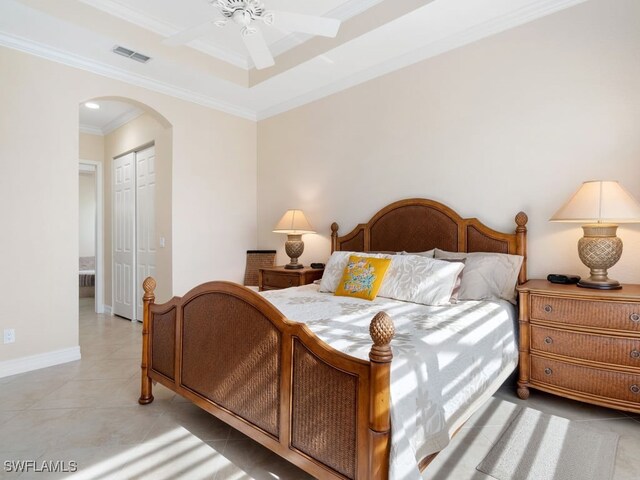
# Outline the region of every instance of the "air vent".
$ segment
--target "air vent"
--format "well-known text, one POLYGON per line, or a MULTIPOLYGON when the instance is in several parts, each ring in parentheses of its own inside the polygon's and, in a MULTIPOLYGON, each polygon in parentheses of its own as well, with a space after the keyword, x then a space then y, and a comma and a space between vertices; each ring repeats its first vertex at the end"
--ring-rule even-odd
POLYGON ((150 59, 150 57, 137 52, 130 56, 131 60, 132 59, 142 63, 147 63, 150 59))
POLYGON ((131 59, 137 61, 141 63, 146 63, 152 58, 145 55, 127 48, 120 46, 116 46, 111 50, 117 54, 131 59))

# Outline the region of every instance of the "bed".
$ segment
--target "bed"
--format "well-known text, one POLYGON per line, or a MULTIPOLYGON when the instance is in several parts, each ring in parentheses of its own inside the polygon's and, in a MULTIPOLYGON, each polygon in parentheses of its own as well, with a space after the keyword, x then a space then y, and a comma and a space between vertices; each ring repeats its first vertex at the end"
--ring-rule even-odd
MULTIPOLYGON (((383 479, 404 477, 395 470, 399 454, 397 443, 392 445, 392 399, 395 372, 404 365, 403 351, 408 339, 402 330, 407 323, 396 300, 378 299, 362 310, 362 302, 343 301, 348 314, 346 322, 355 326, 357 334, 349 334, 346 346, 330 336, 346 320, 333 314, 335 306, 316 305, 318 314, 309 316, 309 325, 292 321, 285 316, 302 315, 302 309, 325 301, 316 286, 273 292, 264 296, 230 282, 210 282, 196 287, 184 296, 160 305, 154 303, 155 280, 148 278, 144 281, 143 359, 140 404, 153 402, 152 382, 156 380, 316 477, 331 479, 383 479), (394 326, 396 312, 400 320, 394 326)), ((526 260, 526 215, 521 212, 516 217, 515 233, 502 233, 489 228, 476 219, 465 219, 443 204, 428 199, 410 199, 391 204, 344 236, 340 236, 337 223, 332 225, 331 251, 371 252, 376 251, 421 252, 436 248, 453 252, 490 252, 522 255, 526 260)), ((481 393, 448 420, 427 446, 412 448, 414 469, 423 469, 461 424, 504 379, 505 373, 514 368, 512 355, 481 393)), ((475 313, 484 317, 486 308, 509 310, 509 306, 487 306, 487 302, 473 307, 475 313)), ((429 385, 436 387, 437 377, 433 376, 419 388, 429 393, 429 385)), ((526 281, 526 264, 524 260, 518 275, 519 284, 526 281)), ((503 325, 515 321, 512 313, 500 313, 503 325)), ((465 301, 461 303, 452 318, 464 318, 465 301)), ((467 335, 468 326, 451 322, 461 335, 467 335)), ((393 415, 395 437, 401 421, 393 415)), ((424 311, 427 324, 435 313, 424 311)))
POLYGON ((91 256, 79 257, 79 297, 93 297, 95 288, 95 257, 91 256))

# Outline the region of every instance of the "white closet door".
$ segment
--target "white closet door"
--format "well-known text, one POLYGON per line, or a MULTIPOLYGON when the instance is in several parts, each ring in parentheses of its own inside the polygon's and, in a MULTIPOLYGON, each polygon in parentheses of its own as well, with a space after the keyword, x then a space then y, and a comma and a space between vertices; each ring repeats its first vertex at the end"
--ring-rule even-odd
POLYGON ((136 290, 134 283, 134 254, 135 210, 135 154, 131 153, 115 159, 113 165, 113 270, 113 313, 129 319, 134 319, 135 302, 133 298, 136 290))
POLYGON ((136 305, 136 319, 143 320, 143 307, 142 298, 143 294, 142 283, 147 276, 155 276, 156 270, 156 255, 157 251, 155 225, 155 206, 156 184, 155 151, 153 146, 136 153, 136 173, 137 177, 136 186, 137 195, 136 234, 136 305))

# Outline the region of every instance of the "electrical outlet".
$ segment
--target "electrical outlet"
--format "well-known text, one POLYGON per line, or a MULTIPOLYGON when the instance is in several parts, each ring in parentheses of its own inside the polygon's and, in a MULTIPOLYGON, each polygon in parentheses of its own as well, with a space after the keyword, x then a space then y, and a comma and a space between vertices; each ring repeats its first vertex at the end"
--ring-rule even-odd
POLYGON ((4 329, 4 344, 14 343, 15 341, 15 329, 4 329))

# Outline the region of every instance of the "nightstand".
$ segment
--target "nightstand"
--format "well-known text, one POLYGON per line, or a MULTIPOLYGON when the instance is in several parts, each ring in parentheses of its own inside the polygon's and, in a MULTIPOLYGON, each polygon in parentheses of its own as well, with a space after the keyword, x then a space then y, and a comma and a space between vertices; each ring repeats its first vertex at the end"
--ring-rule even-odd
POLYGON ((607 407, 640 413, 640 285, 624 285, 621 290, 597 290, 568 285, 551 284, 545 280, 531 280, 519 287, 520 355, 518 395, 521 399, 528 399, 530 387, 574 399, 607 407))
POLYGON ((309 267, 305 267, 300 269, 286 269, 282 266, 275 266, 277 267, 263 268, 259 269, 258 279, 259 291, 272 290, 305 285, 309 284, 316 280, 321 279, 324 269, 313 269, 309 267))

